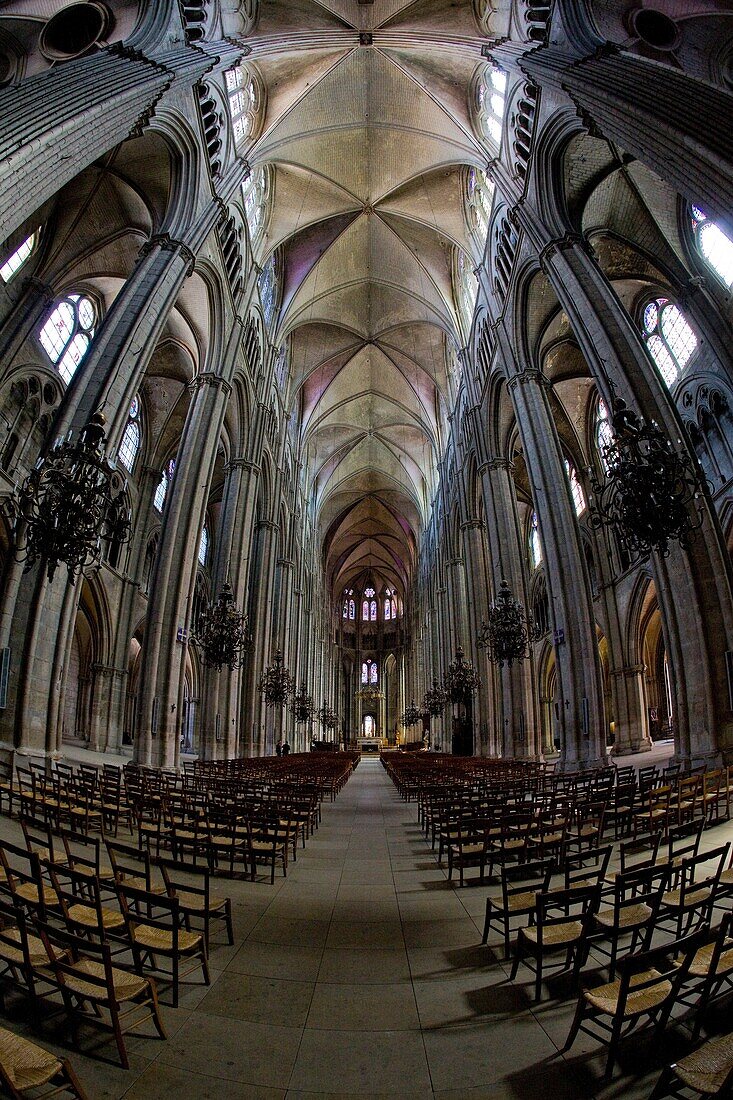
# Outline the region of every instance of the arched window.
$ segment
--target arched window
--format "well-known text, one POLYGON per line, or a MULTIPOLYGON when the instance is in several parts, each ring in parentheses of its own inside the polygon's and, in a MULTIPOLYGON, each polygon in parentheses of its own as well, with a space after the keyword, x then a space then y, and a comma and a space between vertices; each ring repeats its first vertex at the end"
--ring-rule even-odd
POLYGON ((484 138, 489 138, 497 147, 501 146, 504 116, 506 104, 505 100, 507 80, 506 74, 499 68, 488 64, 482 72, 476 86, 476 114, 479 133, 484 138))
POLYGON ((370 664, 369 674, 369 678, 370 684, 377 684, 378 678, 377 665, 376 661, 371 661, 370 664))
POLYGON ((230 116, 232 121, 234 139, 237 146, 244 144, 255 136, 260 99, 258 85, 252 74, 241 66, 225 74, 230 116))
POLYGON ((464 336, 467 340, 470 331, 478 292, 478 280, 473 271, 471 262, 466 253, 460 250, 456 262, 455 288, 454 290, 457 308, 463 328, 464 336))
POLYGON ((392 616, 392 600, 387 596, 384 600, 384 617, 385 621, 391 620, 392 616))
POLYGON ((614 441, 614 437, 609 418, 607 408, 602 399, 599 399, 596 410, 595 429, 595 439, 596 447, 604 472, 608 472, 608 464, 605 456, 606 448, 610 447, 614 441))
POLYGON ((583 490, 578 478, 576 468, 565 458, 565 468, 569 483, 576 516, 580 517, 585 510, 586 504, 583 490))
POLYGON ((268 176, 265 166, 259 166, 252 169, 251 174, 243 184, 243 195, 245 211, 251 242, 256 242, 263 230, 266 223, 267 209, 268 176))
POLYGON ((377 602, 375 598, 370 601, 370 621, 377 621, 377 602))
POLYGON ((162 473, 161 480, 156 490, 154 497, 154 506, 158 512, 162 514, 170 482, 172 480, 175 470, 175 459, 171 459, 162 473))
POLYGON ((258 280, 258 284, 266 328, 270 331, 274 319, 278 295, 278 284, 275 253, 273 254, 264 266, 258 280))
POLYGON ((362 604, 362 621, 372 621, 376 620, 376 600, 373 598, 377 595, 373 587, 368 587, 364 592, 364 598, 362 604))
POLYGON ((529 531, 529 548, 532 567, 535 568, 543 561, 543 553, 539 530, 538 517, 536 512, 532 512, 529 531))
POLYGON ((491 213, 494 185, 482 169, 473 167, 468 171, 467 184, 467 216, 469 225, 482 254, 485 246, 491 213))
POLYGON ((88 297, 74 293, 66 296, 57 302, 38 334, 40 342, 50 360, 56 367, 64 382, 68 384, 88 350, 94 334, 97 317, 97 312, 93 303, 88 297))
POLYGON ((697 338, 680 309, 667 299, 661 297, 648 302, 643 311, 643 336, 647 347, 651 356, 668 386, 673 386, 693 355, 697 348, 697 338))
POLYGON ((368 659, 362 663, 361 678, 362 684, 376 684, 378 679, 377 674, 377 666, 376 661, 368 659))
POLYGON ((35 249, 39 238, 39 230, 36 230, 13 251, 4 261, 0 267, 0 278, 6 285, 27 261, 30 257, 35 249))
POLYGON ((135 396, 130 406, 127 425, 123 434, 118 454, 119 460, 129 472, 132 472, 137 454, 141 444, 140 413, 140 404, 139 397, 135 396))
POLYGON ((353 598, 349 600, 349 619, 353 621, 355 620, 355 602, 353 598))
POLYGON ((343 619, 354 620, 355 618, 355 602, 353 598, 353 590, 349 589, 344 591, 344 600, 342 614, 343 619))
POLYGON ((209 542, 209 534, 206 525, 204 525, 201 535, 198 552, 198 559, 199 563, 202 567, 206 566, 207 562, 209 542))
POLYGON ((544 576, 540 574, 535 588, 532 606, 533 620, 534 628, 538 635, 543 635, 549 631, 549 603, 544 576))
POLYGON ((691 220, 697 246, 701 254, 706 262, 729 289, 733 287, 733 242, 728 235, 697 206, 691 206, 691 220))

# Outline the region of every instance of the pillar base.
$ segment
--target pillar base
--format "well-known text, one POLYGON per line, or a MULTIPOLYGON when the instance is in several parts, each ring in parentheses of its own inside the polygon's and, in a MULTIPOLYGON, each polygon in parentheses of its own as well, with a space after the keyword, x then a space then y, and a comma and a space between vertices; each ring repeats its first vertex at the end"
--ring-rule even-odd
POLYGON ((615 743, 609 749, 609 756, 617 756, 630 755, 649 752, 652 750, 653 746, 650 739, 643 739, 635 743, 630 742, 624 743, 615 743))

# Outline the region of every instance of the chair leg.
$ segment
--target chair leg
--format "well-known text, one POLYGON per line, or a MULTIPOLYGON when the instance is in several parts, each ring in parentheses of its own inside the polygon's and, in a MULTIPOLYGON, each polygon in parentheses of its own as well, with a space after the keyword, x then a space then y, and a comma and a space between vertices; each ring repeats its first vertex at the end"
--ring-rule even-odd
POLYGON ((659 1100, 670 1095, 670 1087, 675 1077, 674 1070, 670 1067, 665 1067, 662 1072, 650 1095, 649 1100, 659 1100))
POLYGON ((124 1036, 120 1025, 117 1007, 113 1000, 110 1000, 109 1007, 111 1022, 120 1058, 121 1064, 124 1069, 129 1069, 129 1061, 124 1040, 124 1036))
POLYGON ((561 1051, 563 1053, 569 1050, 572 1046, 578 1034, 585 1012, 585 1000, 582 993, 578 1000, 575 1013, 567 1039, 561 1051))
MULTIPOLYGON (((487 943, 490 924, 489 925, 490 917, 490 904, 487 898, 486 909, 484 926, 482 936, 482 945, 487 943)), ((506 942, 506 936, 505 939, 506 942)))
POLYGON ((225 906, 225 920, 229 944, 233 945, 234 943, 231 903, 231 900, 227 898, 225 906))
POLYGON ((607 1080, 612 1076, 618 1045, 621 1037, 621 1033, 623 1022, 621 1018, 614 1018, 605 1069, 603 1077, 607 1080))
POLYGON ((149 979, 150 992, 152 1003, 152 1009, 151 1013, 155 1027, 159 1035, 163 1039, 167 1039, 167 1034, 161 1017, 156 985, 154 979, 149 979))

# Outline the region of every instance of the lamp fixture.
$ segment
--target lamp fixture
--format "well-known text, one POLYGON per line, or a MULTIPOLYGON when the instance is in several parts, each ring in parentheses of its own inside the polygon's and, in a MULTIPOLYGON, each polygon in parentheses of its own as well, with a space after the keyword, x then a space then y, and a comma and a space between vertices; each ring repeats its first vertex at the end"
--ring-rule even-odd
POLYGON ((477 641, 478 646, 487 649, 489 660, 501 667, 505 664, 511 666, 513 662, 525 659, 528 655, 528 642, 532 626, 531 618, 521 603, 514 597, 507 581, 502 579, 499 587, 499 591, 489 610, 488 621, 482 622, 477 641))
POLYGON ((416 705, 413 699, 402 715, 402 721, 403 725, 408 727, 417 724, 422 718, 422 712, 416 705))
POLYGON ((467 703, 480 685, 480 679, 472 664, 465 659, 463 648, 458 646, 454 660, 450 663, 443 687, 452 703, 467 703))
POLYGON ((315 709, 315 705, 312 697, 308 692, 305 682, 303 681, 298 691, 294 693, 292 702, 296 722, 299 723, 307 722, 312 716, 315 709))
POLYGON ((591 470, 592 497, 590 504, 590 521, 596 529, 604 525, 613 528, 631 555, 644 554, 655 551, 667 557, 670 541, 677 541, 687 549, 692 533, 702 525, 702 511, 699 504, 702 476, 695 470, 689 457, 674 446, 671 440, 654 421, 649 421, 630 410, 621 398, 614 397, 611 424, 614 438, 601 449, 606 476, 602 483, 591 470))
POLYGON ((272 665, 268 666, 262 674, 259 685, 259 689, 263 694, 267 706, 285 706, 294 689, 294 680, 290 672, 285 666, 281 650, 277 648, 272 665))
POLYGON ((439 682, 434 677, 432 687, 426 691, 423 700, 423 707, 429 716, 437 717, 443 713, 448 701, 448 697, 446 692, 439 682))
POLYGON ((58 564, 66 563, 70 583, 101 556, 101 539, 120 544, 128 540, 130 524, 125 494, 126 480, 105 455, 106 419, 101 412, 95 412, 74 441, 70 431, 64 439, 57 439, 48 453, 40 458, 20 488, 4 502, 3 509, 13 528, 17 557, 26 561, 24 572, 28 572, 40 558, 44 563, 49 582, 53 580, 58 564))
POLYGON ((317 716, 318 720, 324 729, 331 730, 337 726, 338 722, 338 716, 334 710, 325 701, 318 711, 317 716))
POLYGON ((220 670, 225 664, 231 671, 241 666, 245 652, 251 644, 247 631, 247 619, 236 606, 230 585, 225 583, 218 598, 213 604, 209 604, 200 616, 195 638, 201 648, 203 660, 209 666, 220 670))

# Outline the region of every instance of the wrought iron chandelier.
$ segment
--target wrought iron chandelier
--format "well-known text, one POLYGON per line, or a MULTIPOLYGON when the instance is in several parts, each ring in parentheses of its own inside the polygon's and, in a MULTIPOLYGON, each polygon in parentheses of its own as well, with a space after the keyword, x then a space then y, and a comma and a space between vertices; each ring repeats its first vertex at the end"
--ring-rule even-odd
POLYGON ((528 643, 532 627, 531 617, 526 612, 524 607, 513 595, 507 581, 502 578, 497 596, 489 609, 488 622, 482 622, 477 644, 487 649, 489 659, 501 667, 506 663, 510 667, 514 661, 525 659, 528 655, 528 643))
POLYGON ((325 702, 318 711, 317 717, 319 722, 325 729, 330 730, 334 729, 338 723, 338 716, 334 710, 325 702))
POLYGON ((125 494, 125 479, 105 455, 105 417, 100 411, 92 415, 75 441, 70 433, 63 439, 58 439, 48 453, 39 460, 20 488, 4 502, 3 510, 12 524, 18 558, 26 561, 24 572, 28 572, 40 558, 44 561, 49 582, 53 580, 58 564, 66 563, 70 583, 101 556, 101 540, 119 543, 128 541, 130 524, 125 494))
POLYGON ((465 659, 463 648, 458 646, 454 660, 450 663, 443 687, 452 703, 467 703, 480 685, 480 678, 470 662, 465 659))
POLYGON ((266 706, 285 706, 294 689, 294 680, 289 670, 285 667, 282 653, 278 647, 275 654, 273 664, 267 667, 260 678, 259 689, 264 695, 266 706))
POLYGON ((632 556, 656 551, 663 556, 669 555, 669 541, 678 541, 686 548, 693 532, 702 525, 702 513, 698 502, 701 496, 701 478, 686 454, 675 449, 672 442, 654 421, 647 421, 628 408, 623 400, 616 397, 611 422, 614 438, 601 449, 606 475, 605 481, 600 482, 591 470, 593 497, 590 503, 591 524, 597 528, 604 524, 614 529, 632 556))
POLYGON ((380 700, 384 698, 384 693, 380 691, 376 685, 365 685, 356 694, 356 698, 360 700, 364 703, 374 705, 378 704, 380 700))
POLYGON ((200 616, 194 640, 201 646, 203 660, 208 666, 220 669, 225 665, 233 670, 241 666, 245 652, 251 644, 247 631, 247 619, 236 606, 230 585, 225 583, 217 600, 206 608, 200 616))
POLYGON ((402 722, 404 726, 411 726, 417 724, 422 718, 422 712, 416 705, 413 699, 402 715, 402 722))
POLYGON ((299 690, 294 693, 292 702, 296 722, 299 723, 307 722, 312 716, 315 709, 315 705, 312 696, 308 693, 305 682, 302 682, 299 690))
POLYGON ((446 692, 436 679, 433 679, 432 687, 426 691, 423 700, 423 709, 431 716, 436 717, 442 714, 448 702, 448 697, 446 692))

